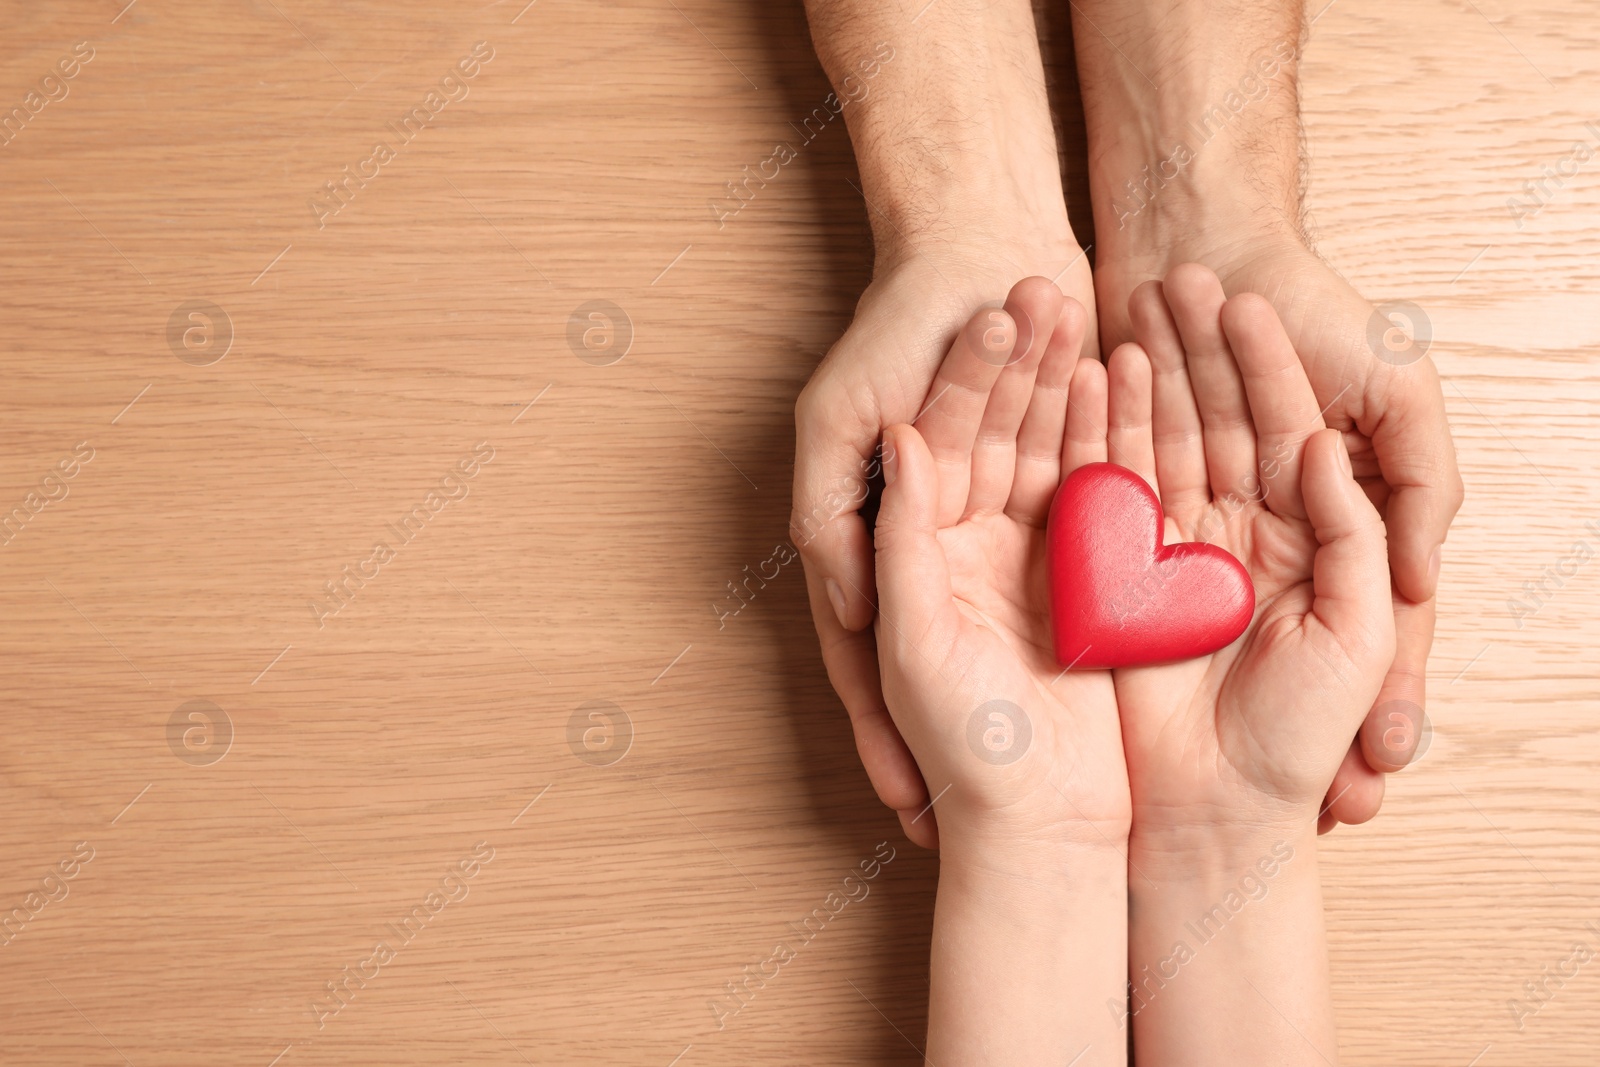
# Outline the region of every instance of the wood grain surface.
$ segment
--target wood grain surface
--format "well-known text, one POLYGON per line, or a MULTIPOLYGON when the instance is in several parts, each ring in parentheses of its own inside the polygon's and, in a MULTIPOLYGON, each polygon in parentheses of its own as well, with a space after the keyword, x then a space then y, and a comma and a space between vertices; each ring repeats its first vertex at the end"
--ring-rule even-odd
MULTIPOLYGON (((785 562, 794 398, 867 282, 871 243, 843 123, 834 123, 722 226, 708 206, 827 96, 798 0, 440 3, 75 0, 4 6, 0 116, 22 107, 0 146, 0 513, 0 685, 8 696, 0 785, 0 1062, 7 1064, 569 1064, 920 1064, 935 861, 907 844, 868 786, 815 648, 798 561, 785 562), (711 1006, 865 865, 876 876, 734 1014, 711 1006)), ((1412 300, 1430 319, 1469 494, 1447 550, 1425 757, 1392 781, 1382 816, 1325 841, 1325 870, 1344 1058, 1350 1064, 1556 1067, 1600 1063, 1600 962, 1588 962, 1520 1023, 1508 1003, 1600 939, 1600 607, 1600 428, 1600 30, 1580 0, 1337 0, 1318 13, 1303 70, 1312 211, 1323 254, 1373 300, 1412 300)), ((1042 13, 1076 220, 1086 222, 1080 130, 1064 8, 1042 13)))

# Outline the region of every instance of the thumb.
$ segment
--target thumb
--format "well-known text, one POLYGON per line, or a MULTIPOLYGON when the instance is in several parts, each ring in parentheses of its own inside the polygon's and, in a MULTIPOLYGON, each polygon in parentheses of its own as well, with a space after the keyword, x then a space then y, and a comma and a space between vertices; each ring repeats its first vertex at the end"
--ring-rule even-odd
POLYGON ((1432 598, 1436 590, 1440 551, 1450 525, 1463 501, 1463 489, 1437 373, 1428 359, 1401 368, 1387 367, 1376 376, 1373 388, 1381 398, 1381 418, 1370 434, 1384 480, 1393 490, 1385 507, 1390 556, 1396 588, 1408 599, 1418 603, 1432 598))
POLYGON ((854 415, 853 409, 833 392, 818 392, 809 384, 796 405, 796 446, 790 538, 801 554, 808 576, 815 576, 826 594, 816 612, 819 633, 825 624, 820 613, 829 609, 845 631, 862 631, 870 626, 875 610, 870 535, 859 510, 869 496, 869 481, 877 472, 878 460, 872 455, 879 424, 854 415))
POLYGON ((884 432, 884 490, 875 533, 879 615, 885 626, 879 629, 879 647, 907 654, 913 646, 938 662, 937 633, 952 635, 956 619, 947 560, 938 539, 939 481, 933 457, 918 430, 902 423, 884 432))
MULTIPOLYGON (((1319 544, 1313 563, 1313 614, 1357 666, 1386 667, 1393 659, 1395 639, 1384 527, 1378 513, 1352 476, 1350 461, 1340 432, 1325 428, 1306 441, 1302 485, 1305 510, 1319 544)), ((1376 675, 1370 697, 1376 693, 1376 675)))

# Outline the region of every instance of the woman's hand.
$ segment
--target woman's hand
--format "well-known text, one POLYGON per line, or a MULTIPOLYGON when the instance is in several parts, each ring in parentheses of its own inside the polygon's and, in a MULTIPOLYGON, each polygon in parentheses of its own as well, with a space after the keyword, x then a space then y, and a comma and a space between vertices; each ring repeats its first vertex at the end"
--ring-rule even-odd
POLYGON ((1064 468, 1086 461, 1085 448, 1103 448, 1105 425, 1073 424, 1072 408, 1104 409, 1105 373, 1096 358, 1078 360, 1088 313, 1041 277, 1015 287, 1005 310, 981 310, 956 336, 912 425, 896 424, 884 433, 884 490, 876 527, 876 567, 880 600, 876 634, 884 698, 934 797, 910 827, 921 835, 937 810, 940 877, 931 953, 928 1063, 1123 1067, 1128 1043, 1117 1027, 1126 989, 1129 798, 1110 672, 1065 672, 1055 663, 1050 629, 1046 527, 1049 509, 1064 468), (1040 344, 1018 342, 1018 320, 1034 324, 1040 344))
POLYGON ((1376 696, 1393 656, 1395 640, 1383 523, 1354 477, 1341 434, 1326 428, 1302 364, 1269 303, 1250 293, 1227 300, 1214 273, 1191 264, 1137 290, 1131 307, 1141 343, 1119 346, 1110 362, 1108 445, 1111 459, 1142 474, 1162 499, 1169 540, 1203 540, 1226 548, 1245 564, 1256 587, 1256 616, 1243 637, 1213 655, 1188 662, 1114 671, 1140 847, 1189 834, 1224 834, 1231 827, 1296 829, 1317 822, 1321 802, 1376 696))
POLYGON ((1338 1059, 1317 864, 1316 827, 1332 819, 1322 801, 1337 774, 1379 790, 1357 802, 1376 806, 1383 779, 1363 766, 1350 741, 1378 693, 1394 655, 1395 637, 1383 523, 1354 476, 1342 435, 1326 427, 1304 367, 1270 304, 1252 293, 1226 299, 1211 271, 1189 264, 1137 289, 1130 308, 1137 343, 1120 345, 1109 360, 1108 458, 1140 473, 1158 493, 1166 516, 1166 540, 1217 543, 1244 563, 1256 588, 1255 616, 1242 638, 1210 656, 1177 663, 1113 671, 1134 808, 1129 850, 1131 1021, 1141 1063, 1198 1065, 1252 1063, 1320 1065, 1338 1059))
MULTIPOLYGON (((1067 291, 1087 300, 1093 294, 1087 264, 1069 236, 1048 239, 1041 229, 1037 245, 1019 246, 998 242, 982 252, 933 247, 889 258, 860 302, 854 322, 829 353, 801 395, 796 408, 797 440, 791 538, 802 555, 812 611, 829 677, 851 717, 861 760, 880 798, 897 812, 910 839, 931 848, 934 816, 918 817, 932 795, 884 705, 872 625, 877 607, 871 535, 859 510, 880 467, 879 445, 884 429, 893 424, 914 422, 925 403, 941 359, 973 312, 1033 271, 1046 268, 1072 282, 1067 291)), ((1037 367, 1052 333, 1061 298, 1057 288, 1016 285, 1004 306, 1020 329, 1015 356, 1021 364, 1037 367), (1040 302, 1054 292, 1054 304, 1040 302)), ((1093 341, 1092 316, 1083 328, 1093 341)))
POLYGON ((1085 335, 1087 312, 1040 277, 1018 284, 1007 305, 1049 330, 1038 343, 1018 347, 1018 318, 1003 310, 982 310, 963 327, 939 369, 914 425, 897 424, 884 434, 884 497, 876 526, 877 574, 881 602, 876 632, 884 697, 932 792, 944 834, 1039 843, 1064 841, 1121 851, 1130 813, 1115 704, 1109 672, 1065 672, 1055 663, 1050 631, 1046 531, 1049 507, 1064 470, 1087 460, 1067 431, 1069 406, 1104 407, 1105 380, 1098 360, 1077 360, 1085 335))

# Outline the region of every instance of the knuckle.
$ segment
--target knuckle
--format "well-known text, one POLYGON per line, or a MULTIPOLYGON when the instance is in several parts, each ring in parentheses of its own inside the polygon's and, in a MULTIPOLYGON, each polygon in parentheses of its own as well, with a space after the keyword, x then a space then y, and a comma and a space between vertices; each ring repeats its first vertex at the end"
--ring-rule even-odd
POLYGON ((826 522, 820 522, 810 513, 797 510, 792 510, 789 525, 789 539, 804 561, 810 564, 821 559, 825 554, 822 546, 819 542, 820 536, 826 528, 826 522))
POLYGON ((800 391, 796 398, 794 412, 797 427, 803 430, 807 424, 813 421, 817 404, 816 395, 816 377, 814 376, 800 391))

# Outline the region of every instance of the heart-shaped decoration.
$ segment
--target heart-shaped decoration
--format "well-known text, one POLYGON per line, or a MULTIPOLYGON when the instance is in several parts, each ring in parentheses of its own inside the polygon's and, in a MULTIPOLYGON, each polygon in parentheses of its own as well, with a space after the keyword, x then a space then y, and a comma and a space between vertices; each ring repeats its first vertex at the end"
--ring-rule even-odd
POLYGON ((1230 553, 1214 545, 1192 542, 1162 546, 1163 513, 1159 500, 1141 476, 1113 463, 1094 463, 1076 469, 1061 485, 1051 507, 1048 529, 1048 561, 1055 654, 1062 667, 1100 669, 1164 663, 1206 655, 1228 645, 1248 627, 1256 604, 1250 574, 1230 553))

